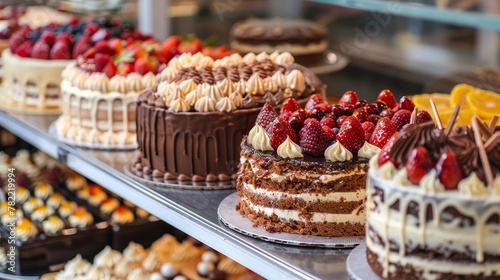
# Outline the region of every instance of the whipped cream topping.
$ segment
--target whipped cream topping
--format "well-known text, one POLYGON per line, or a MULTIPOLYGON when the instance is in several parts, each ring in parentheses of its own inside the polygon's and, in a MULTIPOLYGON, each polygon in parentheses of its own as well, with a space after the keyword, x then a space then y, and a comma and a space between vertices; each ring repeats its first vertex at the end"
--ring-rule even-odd
POLYGON ((104 93, 108 92, 109 82, 109 80, 105 74, 96 72, 91 74, 90 75, 86 81, 85 80, 84 88, 89 90, 102 92, 104 93))
POLYGON ((500 176, 496 176, 493 182, 493 186, 491 186, 491 190, 492 194, 496 195, 500 195, 500 176))
POLYGON ((109 90, 112 92, 117 92, 126 93, 128 89, 127 84, 126 77, 121 75, 114 75, 109 81, 109 90))
POLYGON ((122 260, 122 256, 120 252, 112 249, 110 246, 106 246, 105 248, 94 257, 94 265, 100 266, 108 268, 112 268, 118 263, 122 260))
POLYGON ((36 226, 27 218, 23 217, 23 218, 17 220, 16 231, 17 235, 16 238, 22 241, 26 241, 31 238, 37 235, 38 234, 38 230, 36 226))
POLYGON ((254 73, 248 80, 246 83, 246 92, 251 95, 263 95, 266 91, 266 87, 263 79, 261 78, 260 77, 258 73, 254 73))
POLYGON ((164 251, 166 251, 171 252, 171 251, 176 249, 179 245, 175 237, 169 234, 164 234, 161 238, 157 240, 152 244, 151 249, 153 252, 158 253, 164 251))
POLYGON ((50 235, 54 235, 60 232, 64 227, 65 226, 63 220, 57 216, 54 215, 49 217, 49 218, 42 222, 42 227, 45 234, 50 235))
POLYGON ((169 106, 171 111, 178 112, 186 112, 190 111, 191 106, 190 105, 188 101, 187 101, 183 98, 177 98, 171 102, 169 106))
POLYGON ((29 214, 36 208, 43 205, 43 204, 42 200, 36 197, 30 197, 23 205, 23 209, 25 213, 29 214))
POLYGON ((106 214, 110 214, 120 205, 119 201, 115 198, 111 197, 109 197, 103 201, 100 207, 100 211, 106 214))
POLYGON ((215 102, 217 102, 222 98, 225 96, 226 96, 223 91, 221 91, 217 85, 207 85, 209 86, 205 86, 203 90, 203 96, 209 97, 211 99, 215 102))
POLYGON ((137 268, 130 272, 130 273, 126 279, 129 280, 150 280, 150 273, 146 271, 145 271, 141 268, 137 268))
POLYGON ((295 61, 293 56, 288 52, 284 52, 278 55, 277 55, 274 62, 277 64, 284 65, 290 65, 294 63, 295 61))
POLYGON ((265 129, 256 123, 252 129, 249 132, 247 139, 249 145, 254 148, 258 150, 265 151, 271 151, 275 150, 271 146, 269 137, 265 129))
POLYGON ((34 193, 35 197, 39 198, 43 200, 47 199, 54 191, 52 186, 46 182, 40 182, 35 188, 34 193))
POLYGON ((197 85, 193 80, 194 79, 188 79, 183 81, 179 84, 179 88, 183 94, 186 94, 196 89, 197 85))
POLYGON ((135 219, 134 215, 131 210, 125 207, 120 207, 114 211, 111 217, 111 219, 117 223, 122 224, 130 223, 134 221, 135 219))
POLYGON ((73 192, 78 190, 84 186, 88 184, 87 183, 86 179, 82 176, 78 174, 75 174, 71 176, 66 180, 66 185, 69 190, 73 191, 73 192))
POLYGON ((134 270, 141 267, 137 263, 129 260, 123 260, 115 264, 114 271, 113 271, 115 276, 119 277, 122 279, 126 279, 127 275, 128 275, 134 270))
POLYGON ((21 204, 25 202, 30 196, 30 195, 29 191, 25 188, 21 186, 18 186, 16 189, 16 198, 15 196, 16 202, 21 204))
POLYGON ((63 218, 66 218, 70 216, 75 210, 77 206, 75 202, 69 201, 63 201, 59 207, 58 211, 59 215, 63 218))
POLYGON ((256 53, 249 52, 251 53, 247 53, 242 59, 242 63, 243 62, 247 64, 249 64, 257 60, 257 58, 255 54, 256 53))
MULTIPOLYGON (((389 161, 381 166, 380 167, 378 171, 380 177, 387 180, 391 180, 397 171, 393 164, 389 161)), ((376 160, 372 160, 377 158, 373 157, 371 161, 370 160, 370 166, 374 166, 371 163, 373 162, 377 162, 376 160)))
POLYGON ((267 53, 263 51, 264 52, 260 52, 256 57, 257 62, 258 61, 262 61, 268 59, 270 59, 270 57, 267 53))
POLYGON ((217 81, 217 86, 221 92, 224 96, 228 96, 235 90, 233 82, 228 79, 229 78, 224 78, 224 79, 218 82, 217 81))
POLYGON ((105 267, 99 266, 92 266, 87 275, 85 276, 89 279, 109 280, 113 280, 116 278, 112 277, 112 275, 110 269, 105 267))
POLYGON ((11 165, 19 171, 24 172, 31 178, 38 176, 40 173, 40 168, 34 164, 31 160, 29 151, 25 150, 19 150, 16 154, 16 155, 12 160, 11 165))
POLYGON ((181 245, 176 248, 172 255, 172 260, 175 261, 187 261, 192 260, 199 256, 201 254, 200 250, 196 247, 190 242, 186 241, 183 241, 181 245))
POLYGON ((219 100, 216 104, 216 110, 222 112, 230 112, 236 110, 237 107, 229 97, 223 97, 223 98, 219 100))
POLYGON ((489 192, 485 185, 479 178, 474 171, 469 176, 461 180, 458 185, 458 190, 461 194, 473 196, 480 196, 489 194, 489 192))
POLYGON ((32 157, 34 162, 38 167, 43 168, 51 168, 59 165, 59 162, 45 153, 39 150, 38 151, 34 153, 32 157))
POLYGON ((84 228, 92 224, 93 222, 93 217, 85 208, 79 207, 74 211, 72 215, 69 216, 68 221, 71 227, 84 228))
POLYGON ((54 209, 50 207, 44 206, 46 205, 42 205, 33 210, 33 211, 30 216, 32 221, 37 222, 42 222, 46 218, 54 214, 54 209))
POLYGON ((420 186, 423 191, 427 193, 435 193, 442 192, 445 190, 444 186, 439 180, 437 177, 436 171, 432 168, 427 174, 422 177, 420 182, 420 186))
POLYGON ((158 80, 156 76, 156 75, 151 72, 149 72, 143 76, 142 79, 142 88, 145 89, 152 87, 158 84, 158 80))
POLYGON ((66 263, 64 267, 64 271, 74 276, 84 275, 88 272, 91 267, 91 265, 87 260, 83 259, 81 255, 79 253, 76 257, 66 263))
POLYGON ((215 111, 215 104, 214 100, 207 96, 202 96, 195 104, 195 110, 199 112, 208 112, 215 111))
POLYGON ((286 75, 287 86, 291 89, 299 92, 303 92, 304 91, 306 86, 304 74, 300 71, 296 69, 295 69, 286 75))
POLYGON ((353 158, 353 154, 338 141, 331 145, 325 150, 324 155, 327 160, 334 162, 342 162, 351 160, 353 158))
POLYGON ((358 156, 360 157, 367 158, 371 158, 375 155, 380 151, 380 148, 365 141, 363 145, 359 151, 358 152, 358 156))
POLYGON ((240 276, 246 273, 248 271, 245 267, 240 264, 229 258, 224 258, 226 259, 221 260, 217 267, 220 270, 225 272, 229 275, 232 276, 240 276))
POLYGON ((88 198, 88 202, 93 206, 96 206, 100 204, 107 198, 107 194, 102 190, 98 190, 100 191, 93 192, 88 198))
POLYGON ((240 93, 235 91, 229 95, 229 99, 233 102, 237 109, 238 108, 242 106, 242 99, 243 99, 241 94, 240 93))
POLYGON ((126 76, 126 80, 128 92, 129 91, 137 92, 143 90, 142 85, 142 77, 140 74, 133 72, 126 76))
POLYGON ((302 150, 301 150, 300 146, 295 143, 287 136, 287 137, 284 142, 279 145, 277 149, 277 153, 280 157, 285 158, 303 158, 302 150))

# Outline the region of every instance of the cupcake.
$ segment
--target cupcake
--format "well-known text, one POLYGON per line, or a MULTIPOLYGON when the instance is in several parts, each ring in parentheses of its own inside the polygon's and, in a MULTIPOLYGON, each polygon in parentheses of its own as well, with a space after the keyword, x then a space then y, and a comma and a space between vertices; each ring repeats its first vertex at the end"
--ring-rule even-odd
POLYGON ((119 224, 124 224, 131 223, 135 220, 134 215, 130 209, 129 209, 125 206, 119 206, 113 213, 111 217, 111 220, 119 224))
POLYGON ((37 166, 31 161, 30 152, 26 150, 19 150, 16 154, 16 156, 12 159, 11 164, 17 171, 24 172, 31 178, 33 178, 39 175, 40 173, 40 168, 37 166))
POLYGON ((112 249, 110 246, 106 246, 103 250, 94 257, 94 265, 99 266, 105 267, 111 269, 118 263, 122 261, 122 256, 120 252, 112 249))
POLYGON ((63 201, 62 201, 59 207, 58 212, 61 217, 61 218, 65 219, 72 215, 75 210, 77 207, 76 203, 71 201, 67 201, 65 200, 63 201))
POLYGON ((55 209, 58 209, 62 202, 65 201, 65 200, 62 194, 58 192, 56 192, 49 196, 46 202, 46 205, 51 207, 55 209))
POLYGON ((63 220, 57 216, 53 215, 43 221, 42 224, 42 228, 45 234, 50 235, 55 235, 57 234, 63 230, 65 226, 63 220))
POLYGON ((91 185, 89 191, 89 196, 87 199, 87 200, 92 206, 96 206, 102 203, 107 197, 107 195, 101 186, 97 185, 93 184, 95 185, 91 185))
POLYGON ((75 192, 79 190, 85 186, 87 186, 87 182, 85 178, 79 174, 72 174, 66 181, 66 185, 69 190, 73 192, 75 192))
POLYGON ((123 254, 124 259, 129 261, 136 262, 140 262, 146 257, 146 253, 145 250, 142 245, 138 244, 134 242, 130 242, 128 246, 124 249, 123 254))
POLYGON ((125 260, 123 261, 119 261, 119 262, 115 264, 114 271, 114 275, 119 278, 122 279, 126 279, 127 275, 128 275, 134 270, 140 267, 138 263, 129 260, 125 260))
POLYGON ((34 209, 30 216, 31 220, 36 223, 40 223, 48 217, 54 214, 54 209, 45 205, 42 205, 34 209))
POLYGON ((30 193, 29 192, 26 188, 21 186, 17 186, 16 189, 16 203, 21 204, 22 204, 30 197, 30 193))
POLYGON ((36 226, 29 219, 25 217, 17 220, 16 231, 17 235, 16 238, 22 241, 26 241, 32 238, 38 234, 38 230, 36 226))
POLYGON ((117 209, 120 204, 118 200, 116 198, 112 197, 107 197, 106 199, 102 201, 100 208, 101 213, 105 214, 106 215, 111 215, 111 213, 117 209))
POLYGON ((88 200, 88 199, 90 195, 90 189, 88 185, 83 185, 77 192, 77 197, 83 200, 88 200))
POLYGON ((39 183, 38 184, 35 188, 34 192, 34 196, 40 199, 45 200, 52 194, 53 194, 54 191, 51 185, 44 181, 43 181, 39 183))
POLYGON ((29 214, 30 214, 34 211, 33 210, 42 205, 43 205, 43 201, 40 199, 36 197, 30 197, 23 205, 23 207, 24 213, 29 214))
POLYGON ((85 228, 93 223, 93 216, 83 207, 77 207, 74 211, 69 217, 68 220, 71 227, 81 228, 85 228))

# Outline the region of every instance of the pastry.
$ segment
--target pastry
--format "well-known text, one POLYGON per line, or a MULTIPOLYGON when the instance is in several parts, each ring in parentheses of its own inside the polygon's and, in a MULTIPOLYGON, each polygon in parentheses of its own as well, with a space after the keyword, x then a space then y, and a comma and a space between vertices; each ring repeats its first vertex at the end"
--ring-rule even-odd
POLYGON ((87 185, 87 182, 85 178, 79 174, 72 174, 66 181, 66 185, 69 190, 73 192, 75 192, 87 185))
POLYGON ((46 205, 53 208, 54 209, 58 209, 59 207, 65 200, 64 196, 60 193, 59 192, 55 192, 48 197, 46 201, 46 205))
POLYGON ((82 229, 92 224, 94 220, 92 214, 87 211, 84 207, 77 207, 73 212, 68 218, 68 221, 71 227, 74 227, 82 229))
POLYGON ((32 213, 32 211, 38 207, 43 205, 43 201, 40 199, 36 197, 31 197, 26 200, 26 201, 22 206, 24 213, 28 214, 28 215, 32 213))
POLYGON ((49 217, 42 222, 42 228, 45 234, 50 235, 55 235, 62 231, 64 229, 65 225, 63 220, 57 216, 55 215, 54 215, 49 217))
POLYGON ((67 218, 74 213, 74 212, 77 207, 76 203, 71 201, 62 201, 59 207, 58 212, 62 219, 63 218, 67 218))
POLYGON ((135 219, 133 212, 128 208, 125 206, 119 206, 113 213, 111 216, 111 220, 115 222, 115 223, 122 224, 132 223, 135 219))
POLYGON ((36 223, 40 223, 48 217, 54 214, 54 209, 45 205, 41 205, 34 209, 30 216, 31 220, 36 223))
POLYGON ((34 196, 42 200, 46 200, 54 191, 52 186, 46 182, 44 181, 40 182, 39 182, 34 191, 34 196))
POLYGON ((17 186, 16 189, 16 203, 20 204, 21 205, 30 197, 30 193, 26 188, 21 186, 17 186))
POLYGON ((36 236, 39 232, 37 228, 28 218, 24 217, 17 220, 16 230, 17 236, 16 234, 16 239, 23 241, 27 241, 32 238, 36 236))
POLYGON ((119 201, 116 198, 109 196, 107 198, 103 200, 99 208, 102 213, 106 215, 111 215, 120 205, 119 201))
POLYGON ((90 205, 94 206, 98 206, 99 205, 107 198, 107 194, 106 193, 102 188, 101 186, 97 185, 94 184, 89 187, 89 196, 87 199, 90 205))
POLYGON ((99 266, 105 267, 111 269, 117 264, 122 261, 122 256, 120 252, 112 249, 110 246, 106 246, 103 250, 94 257, 94 265, 99 266))
POLYGON ((123 258, 126 260, 137 263, 143 261, 146 256, 146 253, 142 245, 138 244, 134 242, 130 242, 128 246, 124 249, 123 254, 123 258))

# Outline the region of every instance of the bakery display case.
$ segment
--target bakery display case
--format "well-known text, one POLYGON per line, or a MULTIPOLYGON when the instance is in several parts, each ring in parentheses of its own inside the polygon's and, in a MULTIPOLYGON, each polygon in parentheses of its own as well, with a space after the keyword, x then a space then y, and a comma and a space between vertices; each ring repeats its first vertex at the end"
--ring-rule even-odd
MULTIPOLYGON (((52 1, 47 5, 58 6, 62 11, 83 15, 95 12, 99 15, 119 15, 124 12, 123 19, 132 21, 145 28, 142 32, 166 32, 152 27, 155 23, 166 21, 172 34, 196 34, 200 39, 215 35, 218 45, 231 43, 231 27, 249 17, 301 17, 321 23, 327 28, 328 46, 322 59, 327 67, 316 73, 326 89, 322 94, 330 103, 339 100, 347 90, 355 90, 360 99, 374 100, 382 89, 390 88, 397 98, 424 93, 451 93, 456 84, 466 83, 484 90, 499 91, 498 72, 500 41, 500 4, 489 1, 465 0, 421 0, 417 1, 367 0, 358 1, 338 0, 286 1, 282 0, 256 1, 169 1, 157 6, 165 10, 150 17, 136 11, 142 6, 154 10, 155 0, 110 1, 107 6, 96 0, 93 6, 82 6, 83 1, 52 1), (156 17, 163 14, 165 18, 160 21, 156 17)), ((211 174, 202 174, 203 182, 194 188, 198 182, 190 176, 188 186, 183 185, 183 177, 156 172, 143 164, 153 152, 156 166, 161 166, 172 158, 162 158, 154 151, 161 142, 161 137, 148 147, 140 146, 140 151, 145 153, 141 163, 134 149, 122 150, 106 147, 95 149, 75 146, 71 141, 61 141, 57 134, 56 122, 59 116, 52 114, 33 114, 9 111, 0 109, 0 150, 9 150, 26 145, 11 135, 20 138, 114 194, 120 202, 129 202, 154 216, 140 219, 130 224, 122 225, 111 221, 99 229, 105 233, 111 247, 120 251, 126 248, 129 239, 144 233, 183 232, 244 266, 266 279, 350 279, 357 267, 351 263, 347 266, 347 259, 352 250, 363 238, 328 242, 328 246, 308 241, 309 236, 304 237, 305 241, 269 240, 249 236, 233 229, 220 219, 219 206, 228 197, 236 192, 232 184, 228 185, 239 161, 232 159, 232 173, 211 180, 211 174), (179 180, 168 187, 171 178, 179 180)), ((166 115, 168 105, 157 102, 159 85, 137 102, 143 109, 134 118, 145 119, 153 126, 160 124, 151 121, 160 111, 166 115)), ((81 199, 74 193, 63 187, 63 193, 93 210, 99 220, 110 221, 112 216, 99 214, 98 208, 81 199)), ((445 97, 443 119, 453 119, 453 108, 460 100, 445 97)), ((18 275, 0 273, 0 277, 8 279, 37 279, 32 275, 24 277, 24 270, 18 275)), ((100 241, 91 252, 81 252, 84 257, 90 258, 106 245, 100 241)), ((430 98, 438 99, 436 95, 412 98, 415 104, 427 103, 430 98)), ((484 115, 486 119, 500 113, 496 104, 484 115)), ((144 237, 144 244, 150 245, 160 234, 144 237)), ((176 147, 171 147, 177 158, 182 158, 182 151, 175 152, 176 147)), ((269 80, 275 69, 261 77, 269 80)), ((167 72, 165 80, 175 80, 167 72)), ((27 243, 19 248, 30 251, 27 243)), ((484 99, 473 103, 480 107, 484 99)), ((230 51, 220 56, 232 57, 230 51)), ((106 105, 112 109, 115 100, 106 105)), ((472 92, 479 92, 474 88, 466 88, 472 92)), ((188 113, 182 123, 191 118, 188 113)), ((139 127, 137 131, 142 132, 146 127, 139 127)), ((71 115, 71 107, 65 111, 71 115)), ((491 94, 493 100, 498 96, 491 94)), ((50 250, 49 244, 44 250, 50 250)))

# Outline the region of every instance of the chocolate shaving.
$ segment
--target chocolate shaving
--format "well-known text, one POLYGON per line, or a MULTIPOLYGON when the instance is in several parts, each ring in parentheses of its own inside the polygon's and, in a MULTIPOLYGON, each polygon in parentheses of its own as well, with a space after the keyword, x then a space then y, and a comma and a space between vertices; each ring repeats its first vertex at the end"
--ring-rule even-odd
POLYGON ((449 137, 448 136, 455 124, 458 118, 460 110, 461 110, 461 105, 456 105, 456 106, 448 123, 444 134, 445 137, 449 137))
POLYGON ((443 129, 442 121, 441 120, 436 106, 433 100, 431 99, 430 98, 430 102, 432 109, 436 122, 437 125, 439 129, 443 129))
POLYGON ((486 152, 482 138, 481 131, 479 127, 480 123, 481 123, 477 116, 474 116, 472 120, 472 126, 474 130, 475 142, 479 150, 479 153, 481 160, 485 173, 487 182, 489 186, 493 186, 493 176, 491 167, 489 161, 488 156, 486 152))

